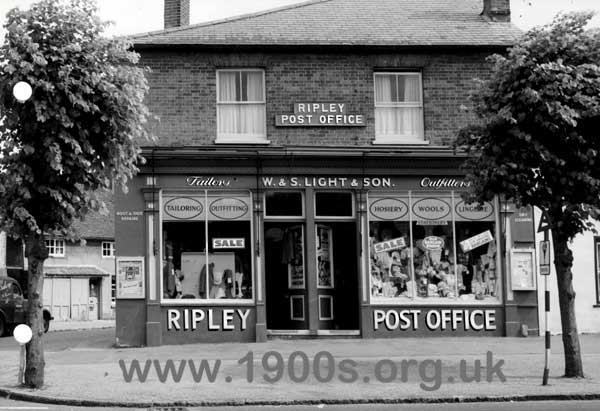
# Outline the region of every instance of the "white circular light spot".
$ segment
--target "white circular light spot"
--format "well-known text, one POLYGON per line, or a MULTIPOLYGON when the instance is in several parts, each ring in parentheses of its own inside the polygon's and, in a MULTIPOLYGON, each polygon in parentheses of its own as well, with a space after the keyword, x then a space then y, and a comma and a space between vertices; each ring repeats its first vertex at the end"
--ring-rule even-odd
POLYGON ((27 344, 31 339, 32 337, 32 332, 31 328, 27 325, 23 324, 19 324, 14 330, 13 335, 16 341, 21 345, 27 344))
POLYGON ((16 99, 20 102, 24 102, 26 101, 31 97, 32 93, 32 88, 27 82, 21 81, 17 83, 16 83, 13 88, 13 94, 16 99))

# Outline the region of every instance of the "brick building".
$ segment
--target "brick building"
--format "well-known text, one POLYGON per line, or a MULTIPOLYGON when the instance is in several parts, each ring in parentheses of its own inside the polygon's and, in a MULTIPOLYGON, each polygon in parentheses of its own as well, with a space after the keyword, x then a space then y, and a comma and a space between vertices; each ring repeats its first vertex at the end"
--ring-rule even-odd
POLYGON ((130 185, 128 195, 116 195, 117 287, 117 341, 123 345, 151 345, 205 341, 261 341, 272 335, 388 337, 454 335, 515 335, 538 332, 535 260, 531 213, 496 201, 478 205, 465 204, 459 194, 469 188, 459 168, 463 158, 449 147, 460 128, 473 121, 468 95, 491 70, 484 58, 513 44, 521 32, 510 23, 509 0, 318 0, 210 23, 189 25, 189 1, 165 0, 165 30, 133 36, 132 41, 143 65, 150 66, 148 106, 160 119, 149 126, 159 139, 143 149, 148 162, 130 185))

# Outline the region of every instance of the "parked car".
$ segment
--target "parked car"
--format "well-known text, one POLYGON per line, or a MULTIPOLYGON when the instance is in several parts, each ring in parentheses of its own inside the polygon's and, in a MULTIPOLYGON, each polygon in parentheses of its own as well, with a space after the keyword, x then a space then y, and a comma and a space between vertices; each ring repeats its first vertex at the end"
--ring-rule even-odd
MULTIPOLYGON (((15 326, 26 322, 27 316, 26 308, 27 304, 27 300, 23 296, 21 289, 18 283, 15 279, 8 277, 0 277, 0 336, 2 336, 15 326)), ((48 332, 51 320, 53 320, 53 317, 48 309, 43 309, 44 332, 48 332)))

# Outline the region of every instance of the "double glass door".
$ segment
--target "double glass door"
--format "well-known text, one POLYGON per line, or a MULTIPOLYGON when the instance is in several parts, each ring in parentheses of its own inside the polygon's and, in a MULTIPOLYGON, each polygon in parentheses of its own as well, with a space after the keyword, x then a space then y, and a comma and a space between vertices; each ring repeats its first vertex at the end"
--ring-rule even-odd
MULTIPOLYGON (((358 238, 356 221, 350 218, 340 221, 312 218, 307 210, 309 217, 292 221, 272 221, 268 217, 264 225, 267 328, 272 331, 317 334, 321 331, 330 330, 348 331, 359 330, 358 238)), ((267 197, 267 216, 269 211, 269 197, 267 197)))

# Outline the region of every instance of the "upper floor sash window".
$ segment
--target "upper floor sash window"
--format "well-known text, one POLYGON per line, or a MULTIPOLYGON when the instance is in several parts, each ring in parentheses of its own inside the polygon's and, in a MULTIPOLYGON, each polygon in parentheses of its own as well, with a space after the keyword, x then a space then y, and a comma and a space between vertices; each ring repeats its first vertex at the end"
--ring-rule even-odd
POLYGON ((375 143, 394 144, 405 144, 424 143, 423 103, 422 98, 422 80, 421 73, 413 72, 400 72, 398 73, 375 73, 375 102, 376 136, 375 143))
POLYGON ((266 139, 266 120, 264 71, 257 69, 246 69, 242 70, 217 70, 217 143, 269 143, 266 139))

